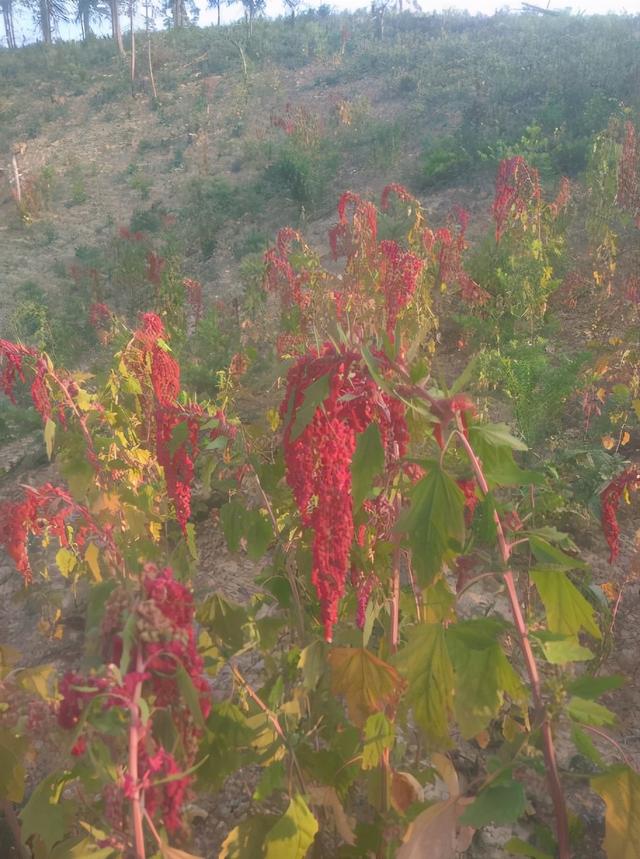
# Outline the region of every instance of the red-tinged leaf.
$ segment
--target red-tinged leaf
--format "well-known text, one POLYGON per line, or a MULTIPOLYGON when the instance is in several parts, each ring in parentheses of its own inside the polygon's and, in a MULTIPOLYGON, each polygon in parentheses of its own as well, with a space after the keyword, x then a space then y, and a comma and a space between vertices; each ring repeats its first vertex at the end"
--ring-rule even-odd
POLYGON ((417 803, 424 801, 424 790, 418 781, 411 773, 399 771, 393 771, 391 781, 390 796, 391 802, 394 807, 399 813, 404 815, 411 806, 417 803))
POLYGON ((333 694, 345 696, 349 717, 353 723, 359 727, 363 727, 368 716, 396 702, 404 685, 403 681, 395 668, 380 659, 364 648, 333 648, 328 655, 331 671, 331 685, 333 694))

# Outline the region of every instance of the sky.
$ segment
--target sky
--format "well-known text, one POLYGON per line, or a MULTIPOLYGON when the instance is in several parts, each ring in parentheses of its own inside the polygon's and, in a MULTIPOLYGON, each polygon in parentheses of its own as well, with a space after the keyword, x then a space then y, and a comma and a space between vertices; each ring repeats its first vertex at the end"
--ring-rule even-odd
MULTIPOLYGON (((608 12, 634 14, 640 14, 640 0, 529 0, 543 6, 558 10, 570 7, 573 14, 600 14, 608 12)), ((417 0, 424 12, 441 11, 445 9, 465 10, 472 14, 483 14, 490 15, 500 9, 521 10, 521 0, 435 0, 417 0)), ((16 19, 17 38, 20 45, 23 35, 28 43, 39 37, 30 20, 17 14, 16 19)), ((335 10, 352 10, 369 7, 371 0, 325 0, 335 10)), ((222 0, 222 22, 229 22, 241 17, 242 9, 240 2, 229 5, 222 0)), ((207 7, 207 0, 195 0, 201 9, 199 21, 201 25, 214 24, 216 19, 216 11, 207 7)), ((58 37, 65 39, 80 39, 80 29, 75 25, 61 24, 58 31, 58 37)), ((267 0, 267 15, 273 17, 284 14, 285 8, 283 0, 267 0)), ((324 0, 302 0, 300 9, 318 7, 324 0)), ((104 22, 101 27, 95 27, 99 34, 111 32, 108 23, 104 22)), ((128 20, 123 16, 122 25, 125 32, 128 28, 128 20)), ((0 44, 4 44, 4 34, 0 28, 0 44)), ((405 8, 412 5, 413 0, 405 0, 405 8)), ((139 20, 142 27, 142 17, 139 20)))

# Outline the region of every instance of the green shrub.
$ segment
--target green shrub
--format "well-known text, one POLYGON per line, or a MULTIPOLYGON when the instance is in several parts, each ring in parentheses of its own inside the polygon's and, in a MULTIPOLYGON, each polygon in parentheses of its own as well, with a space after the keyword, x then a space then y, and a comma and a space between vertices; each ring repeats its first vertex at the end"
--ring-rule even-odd
POLYGON ((472 158, 452 136, 427 145, 424 150, 421 161, 420 180, 422 187, 429 188, 455 180, 467 173, 473 163, 472 158))
POLYGON ((291 140, 287 140, 279 148, 275 148, 273 162, 266 168, 265 175, 268 182, 279 192, 289 197, 296 203, 307 206, 312 206, 321 203, 331 189, 329 183, 338 165, 338 154, 326 141, 322 141, 316 146, 309 148, 297 144, 291 140))

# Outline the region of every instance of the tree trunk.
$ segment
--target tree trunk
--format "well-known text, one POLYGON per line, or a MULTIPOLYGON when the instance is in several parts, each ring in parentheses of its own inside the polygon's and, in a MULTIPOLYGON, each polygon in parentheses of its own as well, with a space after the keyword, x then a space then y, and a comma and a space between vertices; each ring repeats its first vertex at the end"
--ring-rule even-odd
POLYGON ((130 25, 131 47, 131 63, 130 67, 131 83, 132 96, 135 95, 135 74, 136 56, 134 24, 134 0, 129 0, 129 17, 130 25))
POLYGON ((92 34, 90 23, 90 10, 88 7, 84 7, 82 13, 82 22, 81 22, 83 34, 83 38, 86 43, 92 34))
POLYGON ((217 0, 217 26, 220 27, 221 23, 221 0, 217 0))
POLYGON ((173 0, 173 12, 174 28, 181 28, 183 25, 183 5, 182 0, 173 0))
POLYGON ((51 15, 48 0, 40 0, 40 7, 41 27, 44 44, 51 44, 52 42, 51 15))
POLYGON ((11 0, 6 0, 3 6, 3 16, 5 32, 6 36, 7 46, 10 49, 16 48, 15 35, 13 27, 13 23, 12 4, 11 0))
POLYGON ((122 38, 117 0, 109 0, 109 6, 111 15, 112 31, 112 36, 117 45, 120 56, 124 56, 125 54, 122 38))

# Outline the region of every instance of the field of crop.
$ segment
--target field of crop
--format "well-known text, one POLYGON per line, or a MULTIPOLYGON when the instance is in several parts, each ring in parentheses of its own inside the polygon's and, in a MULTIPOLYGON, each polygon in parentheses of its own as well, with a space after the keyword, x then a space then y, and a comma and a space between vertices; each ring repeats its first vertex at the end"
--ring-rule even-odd
POLYGON ((620 16, 331 13, 323 7, 286 19, 138 34, 119 51, 111 38, 0 49, 0 686, 0 859, 422 859, 504 859, 640 859, 640 685, 640 532, 635 526, 640 469, 640 17, 620 16))

